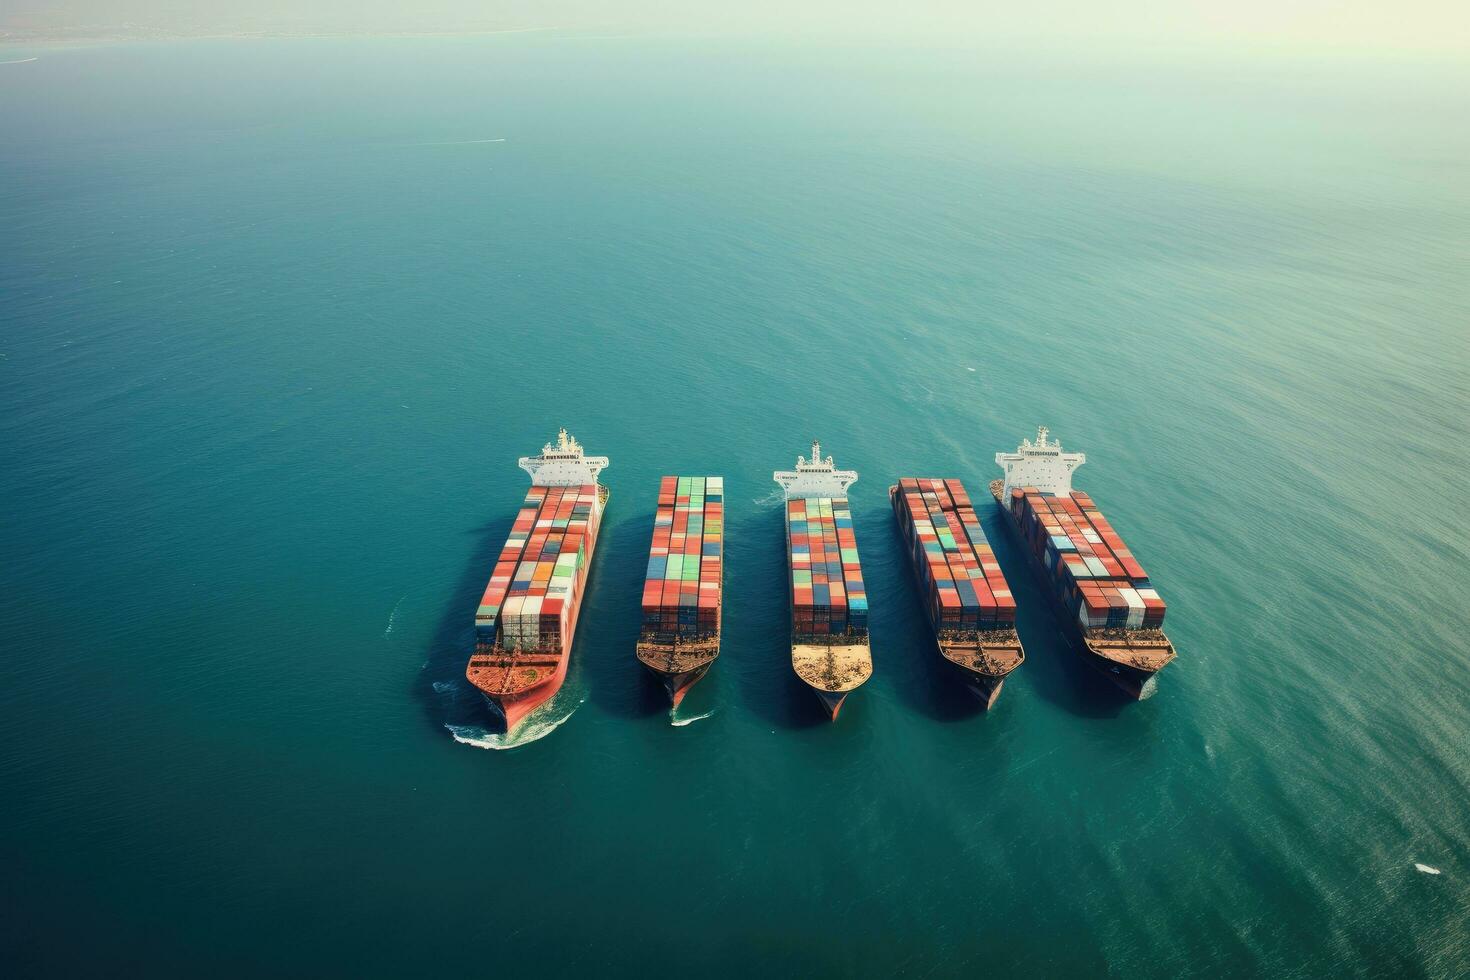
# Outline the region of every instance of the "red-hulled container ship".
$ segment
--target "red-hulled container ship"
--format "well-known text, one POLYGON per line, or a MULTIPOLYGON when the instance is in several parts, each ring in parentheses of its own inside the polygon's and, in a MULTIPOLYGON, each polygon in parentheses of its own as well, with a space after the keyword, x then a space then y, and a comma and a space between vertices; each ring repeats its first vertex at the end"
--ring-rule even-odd
POLYGON ((518 464, 530 474, 533 482, 497 562, 476 614, 476 646, 467 668, 467 679, 484 694, 488 704, 502 717, 509 734, 533 711, 557 693, 565 679, 582 600, 609 491, 598 482, 598 475, 610 464, 606 457, 586 457, 581 446, 562 429, 555 445, 547 444, 539 456, 521 458, 518 464))
POLYGON ((642 600, 642 628, 636 651, 639 661, 661 680, 676 708, 692 686, 706 674, 719 654, 723 571, 723 478, 664 476, 661 481, 642 600))
POLYGON ((1166 606, 1141 565, 1088 495, 1071 487, 1072 472, 1086 461, 1083 453, 1064 453, 1058 441, 1048 439, 1048 429, 1040 428, 1036 441, 1024 440, 1015 453, 997 453, 995 458, 1006 476, 989 484, 993 496, 1021 541, 1071 643, 1086 660, 1136 700, 1149 696, 1156 687, 1156 674, 1176 657, 1175 649, 1162 629, 1166 606))
POLYGON ((909 555, 941 656, 953 666, 988 711, 998 698, 1006 677, 1024 661, 1024 651, 1015 627, 1016 603, 965 489, 958 479, 904 478, 889 490, 892 506, 908 548, 909 555))
POLYGON ((792 603, 792 666, 798 677, 812 689, 831 719, 835 721, 847 695, 867 680, 872 672, 868 630, 868 606, 846 490, 859 477, 855 471, 836 471, 831 457, 821 458, 819 443, 813 442, 811 461, 799 456, 794 471, 778 471, 772 476, 785 492, 789 574, 792 603))

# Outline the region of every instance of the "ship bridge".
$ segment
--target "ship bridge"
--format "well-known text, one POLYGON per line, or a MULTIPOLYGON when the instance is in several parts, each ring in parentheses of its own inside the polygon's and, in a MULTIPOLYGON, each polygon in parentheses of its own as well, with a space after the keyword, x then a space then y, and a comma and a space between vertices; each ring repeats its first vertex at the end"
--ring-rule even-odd
POLYGON ((833 498, 845 498, 849 486, 859 478, 855 471, 840 471, 835 469, 833 457, 822 458, 819 441, 813 440, 810 460, 799 455, 794 471, 777 471, 773 473, 773 478, 783 490, 786 498, 828 497, 833 498))
POLYGON ((603 456, 595 457, 585 455, 583 447, 561 427, 555 445, 547 442, 539 456, 519 458, 519 466, 531 475, 533 486, 579 486, 598 483, 599 474, 609 465, 609 459, 603 456))
POLYGON ((1008 507, 1012 488, 1033 486, 1044 493, 1061 496, 1070 495, 1072 475, 1076 468, 1085 463, 1085 453, 1064 453, 1059 441, 1049 439, 1049 429, 1039 426, 1036 440, 1023 440, 1015 453, 997 453, 994 461, 1003 468, 1005 474, 1003 490, 1000 500, 1008 507))

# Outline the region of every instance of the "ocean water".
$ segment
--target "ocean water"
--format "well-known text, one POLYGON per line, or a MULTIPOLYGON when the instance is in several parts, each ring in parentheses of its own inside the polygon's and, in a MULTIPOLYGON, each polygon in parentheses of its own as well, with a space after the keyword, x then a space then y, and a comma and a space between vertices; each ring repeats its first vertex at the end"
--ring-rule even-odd
POLYGON ((1470 90, 1464 65, 1337 59, 1096 58, 518 34, 499 38, 213 42, 15 49, 0 74, 0 957, 7 976, 74 975, 1051 975, 1463 976, 1470 971, 1470 430, 1470 90), (1076 482, 1094 495, 1161 586, 1179 655, 1150 701, 1123 706, 1066 651, 1014 544, 984 515, 1019 600, 1028 661, 987 716, 939 672, 888 508, 885 488, 900 475, 954 475, 982 494, 994 462, 1040 423, 1088 459, 1076 482), (514 463, 564 426, 611 463, 611 496, 568 684, 535 739, 504 750, 463 683, 474 605, 526 485, 514 463), (861 478, 850 493, 872 606, 875 675, 829 726, 788 669, 782 524, 771 478, 816 438, 861 478), (725 651, 675 719, 631 654, 658 475, 722 473, 728 489, 725 651))

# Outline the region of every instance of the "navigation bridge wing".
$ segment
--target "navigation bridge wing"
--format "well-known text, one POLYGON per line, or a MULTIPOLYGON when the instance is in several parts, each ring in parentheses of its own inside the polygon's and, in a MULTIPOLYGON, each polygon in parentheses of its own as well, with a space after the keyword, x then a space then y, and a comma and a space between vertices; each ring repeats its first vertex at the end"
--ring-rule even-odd
POLYGON ((1004 485, 1000 499, 1004 507, 1009 505, 1011 490, 1016 487, 1034 486, 1044 493, 1065 497, 1071 493, 1072 472, 1086 461, 1085 453, 1064 453, 1059 441, 1048 439, 1049 429, 1039 426, 1037 440, 1024 440, 1015 453, 996 453, 995 460, 1005 472, 1004 485))
POLYGON ((562 428, 559 432, 556 444, 547 443, 539 456, 519 458, 519 466, 531 475, 533 486, 578 486, 597 483, 600 472, 609 465, 609 458, 586 456, 582 446, 562 428))
POLYGON ((799 455, 794 471, 777 471, 773 473, 773 478, 783 490, 786 498, 824 497, 845 498, 849 486, 859 478, 855 471, 840 471, 835 469, 833 457, 822 458, 819 442, 813 441, 810 461, 799 455))

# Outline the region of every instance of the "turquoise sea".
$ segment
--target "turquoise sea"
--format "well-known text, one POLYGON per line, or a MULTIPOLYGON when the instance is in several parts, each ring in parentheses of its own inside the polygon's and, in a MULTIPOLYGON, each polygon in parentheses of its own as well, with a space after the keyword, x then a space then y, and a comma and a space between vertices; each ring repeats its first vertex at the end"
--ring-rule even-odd
POLYGON ((7 48, 0 77, 0 967, 5 976, 828 976, 1464 976, 1470 972, 1470 160, 1470 69, 1463 63, 1151 52, 1123 57, 525 34, 461 39, 263 40, 7 48), (1088 459, 1076 482, 1094 496, 1160 585, 1180 656, 1145 703, 1122 705, 1067 652, 1015 545, 984 515, 1019 598, 1028 661, 987 716, 939 671, 886 501, 898 476, 957 476, 982 494, 994 460, 1040 424, 1088 459), (545 737, 502 751, 462 682, 476 600, 524 492, 517 464, 562 426, 610 460, 610 499, 569 679, 545 737), (771 476, 816 438, 860 479, 850 494, 871 603, 875 675, 830 726, 789 670, 783 531, 771 476), (658 479, 664 473, 724 475, 728 506, 725 651, 675 719, 632 655, 658 479))

